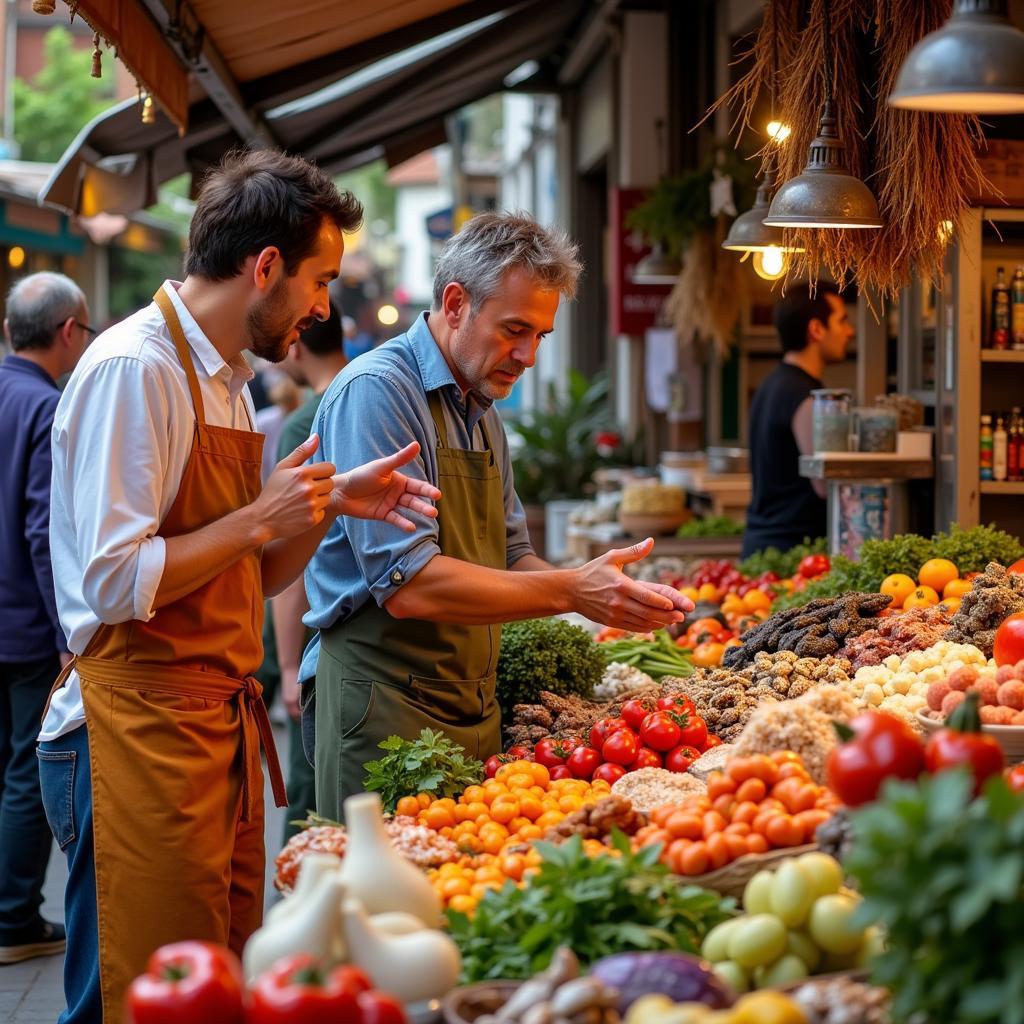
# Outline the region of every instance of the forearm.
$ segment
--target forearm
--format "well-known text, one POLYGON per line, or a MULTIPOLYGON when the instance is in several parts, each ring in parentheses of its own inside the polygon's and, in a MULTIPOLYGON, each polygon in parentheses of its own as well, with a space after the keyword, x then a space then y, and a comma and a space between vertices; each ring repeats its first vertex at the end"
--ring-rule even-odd
POLYGON ((564 613, 573 610, 573 574, 567 570, 517 571, 522 560, 516 563, 516 571, 496 570, 438 554, 392 597, 384 605, 393 617, 472 625, 489 624, 564 613))
POLYGON ((510 567, 511 571, 521 572, 556 571, 556 567, 550 563, 536 555, 531 553, 521 557, 510 567))
POLYGON ((304 648, 305 628, 302 623, 302 617, 308 609, 308 604, 303 580, 299 577, 271 601, 272 617, 276 640, 278 661, 282 674, 289 672, 298 673, 304 648))
POLYGON ((242 557, 255 551, 268 541, 269 531, 251 511, 252 506, 246 506, 192 532, 166 538, 164 567, 153 604, 154 609, 168 605, 190 594, 230 567, 242 557))
POLYGON ((264 595, 269 598, 276 597, 298 579, 336 517, 328 513, 319 524, 295 536, 274 541, 265 547, 262 559, 262 579, 264 595))

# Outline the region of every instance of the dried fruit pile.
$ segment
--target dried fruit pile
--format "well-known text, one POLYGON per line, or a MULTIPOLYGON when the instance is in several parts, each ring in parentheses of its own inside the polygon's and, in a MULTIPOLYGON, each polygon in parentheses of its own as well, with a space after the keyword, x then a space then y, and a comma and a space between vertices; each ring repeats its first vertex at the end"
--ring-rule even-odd
POLYGON ((984 573, 973 580, 971 590, 962 597, 960 607, 952 619, 950 628, 945 638, 954 642, 972 644, 982 650, 986 657, 992 657, 996 629, 1010 615, 1024 610, 1024 575, 1012 573, 996 562, 990 562, 984 573))
POLYGON ((837 654, 847 640, 877 626, 877 614, 891 604, 888 595, 865 593, 849 593, 836 598, 821 598, 810 601, 801 608, 792 608, 777 613, 745 634, 741 644, 726 651, 722 664, 730 668, 743 668, 753 663, 757 654, 763 652, 793 651, 799 656, 821 658, 837 654))
POLYGON ((925 650, 945 638, 949 631, 952 614, 947 608, 938 607, 916 608, 879 620, 877 626, 847 640, 840 654, 851 661, 854 671, 862 667, 880 665, 888 656, 895 655, 901 657, 915 650, 925 650))

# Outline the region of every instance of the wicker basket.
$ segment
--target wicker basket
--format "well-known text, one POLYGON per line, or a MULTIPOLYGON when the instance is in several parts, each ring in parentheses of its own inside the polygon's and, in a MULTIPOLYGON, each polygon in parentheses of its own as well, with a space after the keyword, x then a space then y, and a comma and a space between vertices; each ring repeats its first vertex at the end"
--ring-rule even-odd
POLYGON ((717 892, 723 895, 741 897, 748 881, 759 871, 773 868, 782 861, 817 849, 816 843, 796 847, 782 848, 762 854, 749 854, 738 859, 717 870, 698 876, 686 876, 685 881, 717 892))
POLYGON ((482 981, 481 982, 456 988, 443 997, 441 1005, 445 1024, 473 1024, 480 1017, 486 1014, 493 1014, 505 1004, 522 982, 516 981, 482 981))

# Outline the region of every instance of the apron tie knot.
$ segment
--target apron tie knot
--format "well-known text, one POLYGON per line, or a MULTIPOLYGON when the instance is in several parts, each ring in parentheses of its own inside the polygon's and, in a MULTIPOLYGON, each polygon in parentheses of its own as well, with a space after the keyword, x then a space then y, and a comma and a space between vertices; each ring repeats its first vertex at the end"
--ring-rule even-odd
POLYGON ((242 821, 251 821, 255 804, 260 798, 261 794, 257 792, 255 783, 262 777, 259 768, 259 747, 263 746, 276 807, 288 807, 286 789, 278 757, 268 713, 262 697, 263 687, 254 676, 247 676, 243 681, 240 701, 243 719, 243 741, 246 747, 244 754, 247 764, 243 797, 242 821), (258 737, 251 736, 251 724, 254 720, 258 737))

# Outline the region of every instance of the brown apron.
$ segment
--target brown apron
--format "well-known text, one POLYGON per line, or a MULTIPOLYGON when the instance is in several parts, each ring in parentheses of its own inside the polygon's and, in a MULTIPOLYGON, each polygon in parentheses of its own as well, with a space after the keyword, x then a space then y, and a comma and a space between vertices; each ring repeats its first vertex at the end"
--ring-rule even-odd
MULTIPOLYGON (((468 625, 395 618, 371 598, 348 620, 323 631, 316 676, 316 793, 318 813, 340 821, 343 800, 364 789, 364 763, 385 756, 378 743, 392 735, 415 740, 423 728, 438 729, 481 761, 501 750, 500 711, 496 698, 496 672, 501 636, 501 625, 468 625)), ((443 555, 495 569, 506 569, 506 522, 502 476, 488 439, 485 451, 450 448, 438 391, 427 395, 437 437, 438 482, 444 500, 438 503, 438 544, 443 555)))
MULTIPOLYGON (((245 556, 194 592, 157 610, 152 619, 100 626, 84 653, 72 662, 80 677, 90 750, 101 992, 105 1023, 121 1022, 124 991, 157 946, 178 940, 199 939, 227 945, 237 953, 262 920, 265 865, 261 744, 265 751, 277 806, 286 806, 284 787, 259 682, 252 675, 261 662, 262 600, 259 551, 245 556)), ((187 377, 196 416, 195 436, 176 498, 157 534, 165 538, 192 532, 252 502, 259 495, 263 434, 207 424, 195 366, 173 305, 162 289, 154 296, 168 326, 187 377)), ((62 685, 71 669, 67 667, 54 686, 62 685)))

